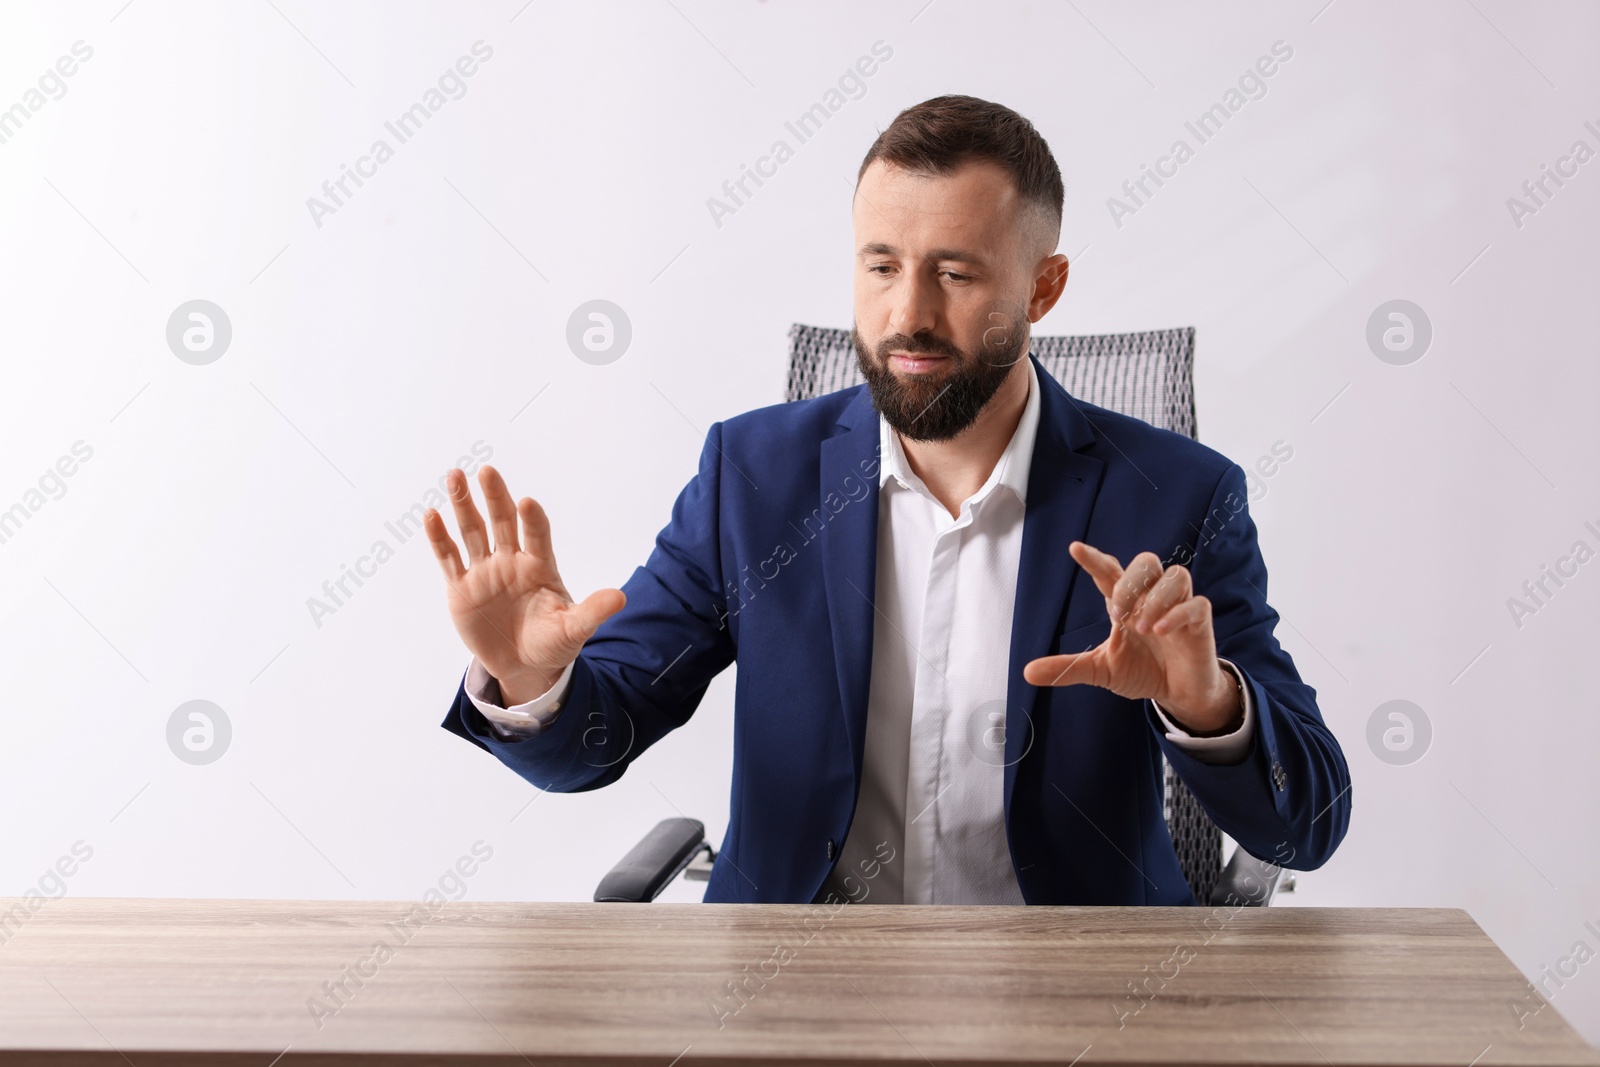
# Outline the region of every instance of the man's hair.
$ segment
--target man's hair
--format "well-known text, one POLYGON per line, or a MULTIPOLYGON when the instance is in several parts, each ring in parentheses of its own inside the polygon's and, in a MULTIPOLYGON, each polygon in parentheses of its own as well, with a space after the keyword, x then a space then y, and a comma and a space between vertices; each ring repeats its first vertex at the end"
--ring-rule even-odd
POLYGON ((1059 168, 1045 140, 1027 119, 1003 105, 964 95, 945 95, 922 102, 900 112, 869 148, 858 172, 858 183, 870 164, 879 160, 909 171, 944 176, 971 160, 985 160, 999 165, 1010 176, 1024 208, 1037 208, 1053 232, 1047 252, 1053 251, 1059 236, 1064 204, 1064 188, 1059 168))

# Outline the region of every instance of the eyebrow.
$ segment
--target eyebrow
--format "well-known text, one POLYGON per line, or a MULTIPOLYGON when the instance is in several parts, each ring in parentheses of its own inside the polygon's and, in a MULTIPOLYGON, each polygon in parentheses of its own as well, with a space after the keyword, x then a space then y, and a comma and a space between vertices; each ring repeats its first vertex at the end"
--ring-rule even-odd
MULTIPOLYGON (((926 252, 925 259, 937 261, 955 261, 980 266, 986 266, 986 260, 976 253, 960 249, 938 248, 926 252)), ((863 256, 878 255, 901 256, 900 250, 884 242, 870 242, 859 249, 858 254, 863 256)))

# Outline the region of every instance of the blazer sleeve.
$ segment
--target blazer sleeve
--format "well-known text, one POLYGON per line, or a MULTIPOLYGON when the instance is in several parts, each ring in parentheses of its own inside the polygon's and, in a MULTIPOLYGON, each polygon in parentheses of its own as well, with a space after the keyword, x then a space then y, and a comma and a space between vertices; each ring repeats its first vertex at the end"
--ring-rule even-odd
POLYGON ((1256 728, 1249 751, 1241 763, 1207 764, 1171 741, 1146 701, 1151 722, 1166 758, 1216 824, 1250 854, 1277 865, 1302 870, 1316 869, 1328 860, 1345 835, 1351 811, 1351 784, 1344 754, 1318 710, 1315 690, 1302 681, 1292 660, 1273 634, 1279 615, 1266 601, 1267 572, 1247 505, 1247 489, 1243 470, 1230 463, 1214 490, 1207 514, 1199 524, 1190 568, 1195 592, 1210 599, 1218 655, 1237 665, 1255 702, 1256 728))
POLYGON ((560 712, 541 731, 511 740, 494 731, 461 686, 441 726, 488 751, 539 789, 573 793, 600 787, 619 779, 631 761, 671 730, 685 723, 696 709, 712 679, 736 658, 731 632, 719 611, 721 422, 709 429, 696 474, 676 498, 668 525, 659 532, 649 559, 622 585, 626 605, 597 628, 572 665, 569 690, 560 712))

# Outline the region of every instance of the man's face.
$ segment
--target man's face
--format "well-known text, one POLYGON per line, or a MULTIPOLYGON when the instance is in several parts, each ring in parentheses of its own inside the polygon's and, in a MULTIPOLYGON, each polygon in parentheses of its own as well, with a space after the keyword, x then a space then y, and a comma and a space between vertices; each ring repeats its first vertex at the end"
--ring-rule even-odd
POLYGON ((860 367, 877 408, 900 435, 918 441, 949 440, 970 426, 1028 350, 1031 299, 1038 265, 1038 238, 1029 233, 1015 188, 999 165, 975 160, 942 177, 917 174, 876 161, 861 178, 853 208, 856 255, 853 339, 860 367))

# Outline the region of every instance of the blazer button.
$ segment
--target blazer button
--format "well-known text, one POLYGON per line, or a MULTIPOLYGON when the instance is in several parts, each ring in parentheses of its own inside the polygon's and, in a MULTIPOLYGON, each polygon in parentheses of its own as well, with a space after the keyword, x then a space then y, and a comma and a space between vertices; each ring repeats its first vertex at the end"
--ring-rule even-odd
POLYGON ((828 860, 831 861, 835 858, 835 842, 831 839, 829 839, 826 844, 826 855, 828 860))

